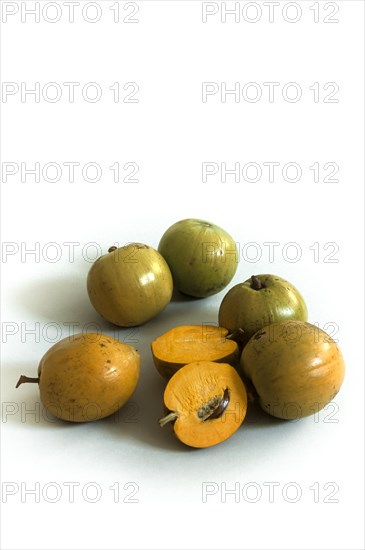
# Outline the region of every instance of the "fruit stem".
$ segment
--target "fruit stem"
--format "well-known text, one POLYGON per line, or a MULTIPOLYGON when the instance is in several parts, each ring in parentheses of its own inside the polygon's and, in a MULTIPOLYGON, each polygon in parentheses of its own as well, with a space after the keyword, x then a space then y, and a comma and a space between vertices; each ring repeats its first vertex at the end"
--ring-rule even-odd
POLYGON ((17 388, 23 383, 39 383, 39 377, 35 378, 36 377, 28 377, 24 375, 21 375, 16 385, 16 389, 17 388))
POLYGON ((112 246, 108 249, 108 253, 110 253, 116 250, 117 248, 116 246, 112 246))
POLYGON ((178 417, 178 414, 175 412, 171 412, 166 416, 158 420, 161 427, 165 426, 167 423, 175 421, 178 417))
POLYGON ((226 339, 229 339, 235 341, 236 343, 240 343, 244 341, 245 339, 245 332, 242 328, 238 328, 231 333, 226 336, 226 339))
POLYGON ((264 288, 264 286, 261 281, 257 276, 252 275, 251 278, 251 288, 255 290, 259 290, 262 288, 264 288))

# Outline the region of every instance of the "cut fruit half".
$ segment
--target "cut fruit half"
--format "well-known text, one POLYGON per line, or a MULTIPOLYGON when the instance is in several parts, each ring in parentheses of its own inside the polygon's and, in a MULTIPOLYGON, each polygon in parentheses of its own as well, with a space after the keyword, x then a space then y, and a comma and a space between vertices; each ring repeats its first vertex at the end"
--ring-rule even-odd
POLYGON ((159 420, 161 427, 172 422, 174 432, 178 439, 188 446, 199 448, 206 448, 223 442, 235 433, 241 425, 246 415, 247 407, 247 394, 245 386, 237 371, 230 364, 205 361, 197 361, 189 364, 181 368, 169 381, 164 392, 164 404, 168 411, 165 417, 159 420))
POLYGON ((183 366, 192 362, 201 361, 221 362, 228 363, 233 365, 237 364, 239 357, 239 349, 238 345, 234 340, 229 338, 229 334, 228 330, 222 327, 210 325, 186 325, 176 327, 161 335, 152 342, 151 349, 155 366, 160 374, 167 380, 168 380, 183 366))

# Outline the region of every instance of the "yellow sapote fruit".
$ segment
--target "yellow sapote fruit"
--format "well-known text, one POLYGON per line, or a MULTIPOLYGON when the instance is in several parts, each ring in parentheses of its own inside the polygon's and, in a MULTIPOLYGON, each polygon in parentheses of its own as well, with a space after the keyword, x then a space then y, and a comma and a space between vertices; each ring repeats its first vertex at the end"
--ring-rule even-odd
POLYGON ((140 371, 140 356, 137 350, 131 346, 109 336, 93 333, 80 333, 70 337, 64 338, 49 349, 42 358, 39 364, 37 378, 20 377, 17 386, 25 382, 38 382, 41 400, 45 408, 55 417, 72 422, 86 422, 96 420, 111 415, 128 401, 137 387, 140 371))
POLYGON ((90 301, 98 313, 111 323, 123 327, 137 326, 145 323, 160 313, 171 300, 173 289, 172 275, 166 262, 158 251, 142 243, 132 243, 122 247, 110 247, 109 251, 94 262, 89 271, 87 279, 87 289, 90 301))
POLYGON ((241 366, 244 374, 251 382, 256 392, 260 406, 267 412, 276 417, 284 419, 295 419, 311 415, 325 407, 337 394, 343 382, 345 371, 344 359, 338 346, 327 333, 310 323, 299 321, 292 321, 271 324, 258 331, 249 341, 243 350, 241 358, 241 366))
POLYGON ((168 381, 173 374, 183 366, 191 362, 202 361, 221 362, 235 365, 239 360, 239 351, 238 344, 228 337, 228 330, 222 327, 210 325, 184 325, 175 327, 157 338, 152 342, 151 347, 154 363, 159 373, 168 381))
POLYGON ((164 391, 164 403, 169 413, 159 421, 161 426, 172 422, 174 432, 178 439, 188 446, 199 448, 205 448, 223 442, 235 433, 241 425, 246 415, 247 407, 247 395, 245 386, 236 370, 230 364, 205 361, 197 361, 184 366, 175 373, 169 381, 164 391))

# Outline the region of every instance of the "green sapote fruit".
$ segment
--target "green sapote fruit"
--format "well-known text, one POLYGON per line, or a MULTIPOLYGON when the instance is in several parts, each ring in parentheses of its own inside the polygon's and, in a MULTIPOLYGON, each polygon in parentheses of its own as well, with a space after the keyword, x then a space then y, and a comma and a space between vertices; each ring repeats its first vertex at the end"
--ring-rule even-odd
POLYGON ((243 337, 240 342, 245 345, 255 332, 263 327, 272 323, 291 320, 307 321, 308 314, 305 302, 299 291, 289 282, 282 278, 271 274, 253 276, 247 280, 232 287, 223 298, 218 312, 219 325, 224 327, 233 332, 239 329, 243 330, 243 337))
POLYGON ((300 321, 291 321, 272 324, 263 328, 253 335, 243 350, 241 357, 241 366, 245 377, 250 380, 259 403, 263 410, 273 416, 284 419, 295 419, 314 414, 325 407, 337 394, 343 382, 345 371, 344 359, 338 346, 327 333, 312 324, 300 321))
POLYGON ((174 224, 166 230, 159 243, 158 250, 165 259, 171 270, 175 287, 182 293, 199 298, 213 295, 225 288, 232 279, 236 271, 238 263, 238 253, 235 241, 224 229, 210 222, 198 219, 184 219, 174 224))
POLYGON ((96 260, 89 270, 87 281, 87 288, 90 301, 98 313, 107 320, 121 327, 127 327, 141 325, 159 314, 171 300, 173 288, 172 276, 169 268, 163 257, 154 249, 144 244, 138 243, 132 243, 119 248, 111 247, 107 253, 96 260))

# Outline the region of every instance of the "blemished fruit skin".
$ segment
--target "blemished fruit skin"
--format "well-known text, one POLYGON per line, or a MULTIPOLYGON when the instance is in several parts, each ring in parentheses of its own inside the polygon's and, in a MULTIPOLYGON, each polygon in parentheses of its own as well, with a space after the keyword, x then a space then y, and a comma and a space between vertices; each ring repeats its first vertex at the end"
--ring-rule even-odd
POLYGON ((153 248, 141 243, 133 243, 119 248, 112 247, 108 253, 98 258, 90 268, 87 279, 87 288, 90 301, 98 313, 109 322, 122 327, 138 326, 145 323, 162 312, 171 300, 173 289, 173 282, 171 272, 164 258, 153 248))
POLYGON ((264 274, 253 277, 263 286, 259 289, 255 289, 251 278, 232 287, 224 297, 219 308, 218 319, 219 325, 225 327, 231 332, 241 328, 244 332, 242 342, 244 346, 257 331, 265 326, 273 323, 291 320, 307 321, 308 317, 307 306, 300 292, 288 281, 275 275, 264 274))
POLYGON ((72 422, 87 422, 97 420, 113 414, 129 400, 137 386, 140 373, 140 356, 136 349, 111 337, 95 333, 81 333, 63 339, 50 348, 41 359, 38 369, 40 397, 45 408, 55 417, 72 422))
POLYGON ((260 330, 253 336, 243 350, 241 357, 241 366, 244 376, 250 380, 255 389, 259 403, 263 410, 275 417, 290 420, 296 419, 314 414, 322 409, 334 398, 340 389, 345 375, 345 363, 341 352, 338 346, 326 332, 309 323, 298 321, 275 323, 260 330))
POLYGON ((235 241, 225 230, 214 224, 204 220, 191 218, 179 221, 168 228, 161 238, 158 249, 169 265, 173 277, 174 285, 180 292, 193 297, 201 298, 210 296, 219 292, 227 286, 235 274, 238 263, 238 254, 235 241))

